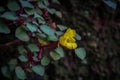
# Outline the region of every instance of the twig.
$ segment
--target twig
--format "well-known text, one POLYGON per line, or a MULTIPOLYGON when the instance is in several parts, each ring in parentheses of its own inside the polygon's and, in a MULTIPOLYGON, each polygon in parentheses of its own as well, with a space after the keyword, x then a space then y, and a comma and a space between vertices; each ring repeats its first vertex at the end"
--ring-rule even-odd
POLYGON ((22 42, 18 39, 11 41, 4 44, 0 44, 0 48, 5 48, 18 44, 20 42, 22 42))

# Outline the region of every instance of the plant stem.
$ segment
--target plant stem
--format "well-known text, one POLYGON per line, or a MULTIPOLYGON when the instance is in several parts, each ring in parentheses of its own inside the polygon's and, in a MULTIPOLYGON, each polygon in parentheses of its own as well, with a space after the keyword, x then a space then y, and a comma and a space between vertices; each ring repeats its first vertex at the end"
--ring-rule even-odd
POLYGON ((4 44, 0 44, 0 48, 6 48, 17 44, 21 42, 19 39, 15 39, 15 40, 8 42, 4 44))

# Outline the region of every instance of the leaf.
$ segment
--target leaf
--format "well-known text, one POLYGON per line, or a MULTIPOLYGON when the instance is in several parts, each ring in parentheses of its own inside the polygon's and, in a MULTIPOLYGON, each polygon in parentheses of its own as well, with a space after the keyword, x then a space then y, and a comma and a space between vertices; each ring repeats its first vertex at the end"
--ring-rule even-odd
POLYGON ((15 68, 17 64, 17 59, 11 59, 8 64, 9 64, 10 71, 14 71, 15 68))
POLYGON ((39 61, 38 58, 38 53, 33 53, 33 56, 32 57, 34 61, 38 62, 39 61))
POLYGON ((61 25, 57 25, 58 28, 62 31, 66 30, 68 28, 65 26, 61 25))
POLYGON ((28 60, 26 56, 22 55, 18 57, 19 60, 23 62, 27 62, 28 60))
POLYGON ((57 16, 60 18, 62 18, 62 13, 60 11, 56 11, 55 14, 57 16))
POLYGON ((28 47, 31 52, 38 52, 39 51, 39 47, 35 44, 29 44, 28 47))
POLYGON ((44 9, 42 8, 46 8, 46 6, 41 2, 43 1, 39 1, 38 4, 39 8, 44 9))
POLYGON ((6 12, 2 15, 1 16, 1 17, 9 20, 17 20, 18 18, 16 14, 12 12, 6 12))
POLYGON ((22 46, 18 46, 17 48, 19 53, 22 54, 28 53, 27 52, 27 50, 22 46))
POLYGON ((35 10, 31 8, 24 8, 25 12, 29 15, 31 15, 35 13, 35 10))
POLYGON ((46 56, 44 56, 41 60, 41 64, 44 66, 48 65, 50 63, 50 59, 46 56))
POLYGON ((3 12, 5 9, 4 8, 0 6, 0 12, 3 12))
POLYGON ((110 7, 114 9, 116 9, 117 5, 115 2, 108 0, 104 0, 102 1, 110 7))
POLYGON ((22 29, 22 27, 18 27, 15 32, 15 36, 19 39, 23 41, 29 41, 29 39, 30 39, 25 30, 22 29))
POLYGON ((51 8, 46 8, 47 10, 50 14, 53 14, 57 11, 55 9, 51 8))
POLYGON ((44 67, 40 65, 35 65, 37 66, 33 66, 32 69, 35 73, 41 76, 43 76, 45 72, 45 68, 44 67))
POLYGON ((24 0, 19 0, 22 6, 22 7, 33 8, 35 7, 29 2, 24 0))
POLYGON ((41 25, 40 28, 43 32, 50 36, 53 36, 55 32, 55 30, 50 27, 46 25, 41 25))
POLYGON ((34 13, 34 18, 39 18, 44 21, 44 18, 38 14, 36 13, 34 13))
POLYGON ((6 24, 0 21, 0 33, 2 33, 6 34, 10 33, 10 30, 6 24))
POLYGON ((38 38, 45 39, 47 36, 44 34, 40 33, 36 34, 40 37, 38 38))
POLYGON ((37 18, 38 23, 41 24, 45 24, 47 23, 43 20, 39 18, 37 18))
POLYGON ((61 36, 63 33, 64 32, 58 31, 55 32, 57 36, 61 36))
POLYGON ((11 59, 8 64, 11 65, 16 65, 17 63, 17 59, 11 59))
POLYGON ((58 41, 58 37, 54 35, 50 36, 48 36, 48 40, 51 41, 58 41))
POLYGON ((77 40, 81 40, 81 36, 78 34, 77 33, 75 37, 77 40))
POLYGON ((26 27, 32 32, 38 31, 37 30, 37 26, 30 23, 26 23, 26 27))
POLYGON ((1 66, 1 71, 4 76, 8 78, 12 77, 11 76, 9 70, 7 66, 3 66, 2 68, 1 66))
POLYGON ((58 47, 54 50, 62 57, 64 57, 64 52, 62 47, 58 47))
POLYGON ((28 16, 30 16, 25 13, 19 15, 24 18, 28 18, 28 16))
POLYGON ((20 9, 20 7, 16 1, 9 1, 7 5, 7 6, 11 11, 15 11, 20 9))
POLYGON ((38 41, 40 45, 47 45, 48 43, 49 42, 43 39, 39 38, 38 41))
POLYGON ((16 76, 20 79, 25 80, 26 79, 26 75, 23 69, 19 66, 18 65, 15 69, 16 76))
POLYGON ((39 8, 34 9, 37 11, 35 12, 42 16, 43 15, 43 11, 39 8))
POLYGON ((43 3, 47 6, 49 6, 49 4, 48 0, 43 0, 43 3))
POLYGON ((51 50, 50 55, 53 59, 54 60, 59 60, 61 58, 59 54, 53 51, 52 52, 51 50))
POLYGON ((57 0, 52 0, 54 4, 55 3, 59 3, 59 1, 57 0))
POLYGON ((33 23, 33 25, 39 26, 38 22, 34 20, 32 23, 33 23))
POLYGON ((86 53, 84 48, 78 48, 76 49, 75 50, 75 54, 82 60, 86 57, 86 53))

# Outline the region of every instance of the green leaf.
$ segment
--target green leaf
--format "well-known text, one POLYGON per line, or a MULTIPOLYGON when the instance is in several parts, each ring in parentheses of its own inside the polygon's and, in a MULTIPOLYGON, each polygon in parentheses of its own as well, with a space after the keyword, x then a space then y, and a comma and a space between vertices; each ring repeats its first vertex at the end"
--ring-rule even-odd
POLYGON ((38 4, 39 8, 43 9, 44 8, 48 8, 41 2, 43 1, 39 1, 38 4))
POLYGON ((39 18, 37 18, 38 23, 41 24, 45 24, 47 23, 43 20, 39 18))
POLYGON ((15 69, 16 76, 20 79, 25 80, 26 79, 26 75, 23 69, 19 66, 18 65, 15 69))
POLYGON ((35 10, 31 8, 24 8, 25 12, 29 15, 33 15, 35 12, 35 10))
POLYGON ((27 62, 28 60, 26 56, 22 55, 18 57, 19 60, 23 62, 27 62))
POLYGON ((16 14, 12 12, 6 12, 2 15, 1 16, 1 17, 9 20, 17 20, 18 18, 16 14))
POLYGON ((86 53, 84 48, 78 48, 76 49, 75 50, 75 54, 82 60, 86 57, 86 53))
POLYGON ((53 60, 58 60, 62 57, 57 53, 52 51, 51 53, 50 51, 50 56, 51 56, 53 60))
POLYGON ((56 13, 56 10, 52 8, 47 8, 47 11, 51 14, 52 14, 56 13))
POLYGON ((49 6, 49 4, 48 0, 43 0, 43 3, 47 6, 49 6))
POLYGON ((40 33, 36 34, 40 37, 38 38, 45 39, 47 36, 44 34, 40 33))
POLYGON ((41 76, 43 76, 45 72, 45 68, 44 67, 40 65, 35 65, 37 66, 33 66, 32 69, 35 73, 41 76))
POLYGON ((30 16, 25 13, 22 14, 19 15, 24 18, 28 18, 30 16))
POLYGON ((54 35, 50 36, 48 36, 48 40, 51 41, 58 41, 58 37, 54 35))
POLYGON ((38 52, 39 51, 39 47, 35 44, 29 44, 28 47, 31 52, 38 52))
POLYGON ((17 59, 11 59, 8 64, 9 64, 10 71, 14 71, 15 68, 17 64, 17 59))
POLYGON ((32 23, 33 23, 33 25, 39 26, 38 22, 34 20, 32 23))
POLYGON ((33 8, 35 7, 29 2, 24 0, 19 0, 22 6, 22 7, 33 8))
POLYGON ((38 58, 38 53, 34 52, 32 57, 34 61, 38 62, 39 61, 38 58))
POLYGON ((0 33, 2 33, 6 34, 10 33, 10 30, 6 24, 0 21, 0 33))
POLYGON ((41 25, 40 28, 43 32, 50 36, 53 36, 55 32, 56 31, 52 28, 46 25, 41 25))
POLYGON ((55 3, 58 3, 60 1, 56 0, 52 0, 54 4, 55 3))
POLYGON ((65 26, 61 25, 57 25, 58 28, 62 31, 66 30, 68 28, 65 26))
POLYGON ((9 1, 7 5, 7 6, 11 11, 15 11, 20 9, 20 8, 17 2, 15 1, 9 1))
POLYGON ((11 65, 16 65, 17 63, 17 59, 11 59, 8 64, 11 65))
POLYGON ((27 50, 22 46, 18 46, 17 48, 19 53, 22 54, 28 53, 27 52, 27 50))
POLYGON ((1 66, 1 71, 4 76, 8 78, 12 77, 11 76, 9 70, 7 66, 3 66, 2 68, 1 66))
POLYGON ((44 18, 38 14, 36 13, 34 13, 34 18, 39 18, 44 21, 44 18))
POLYGON ((60 18, 62 18, 62 13, 60 11, 56 11, 55 13, 57 17, 58 16, 60 18))
POLYGON ((41 60, 41 64, 44 66, 48 65, 50 63, 50 59, 46 56, 44 56, 41 60))
POLYGON ((5 9, 4 8, 0 6, 0 12, 3 12, 5 9))
POLYGON ((77 33, 75 37, 77 40, 81 40, 81 36, 78 34, 77 33))
POLYGON ((30 23, 27 23, 26 26, 31 32, 33 32, 37 31, 37 26, 30 23))
POLYGON ((29 39, 30 39, 25 30, 22 29, 22 27, 18 27, 16 30, 15 35, 17 38, 23 41, 29 41, 29 39))
POLYGON ((64 32, 58 31, 55 32, 57 36, 61 36, 63 33, 64 32))
POLYGON ((117 7, 117 3, 113 2, 115 0, 104 0, 102 1, 110 7, 114 9, 118 8, 117 7))
POLYGON ((62 47, 58 47, 54 50, 62 57, 64 57, 64 52, 62 47))

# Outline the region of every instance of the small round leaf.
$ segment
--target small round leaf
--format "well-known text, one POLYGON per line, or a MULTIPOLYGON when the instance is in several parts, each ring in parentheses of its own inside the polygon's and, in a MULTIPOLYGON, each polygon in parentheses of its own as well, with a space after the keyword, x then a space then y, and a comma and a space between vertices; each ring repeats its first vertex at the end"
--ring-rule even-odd
POLYGON ((78 48, 76 49, 75 50, 75 54, 82 60, 86 57, 86 53, 84 48, 78 48))
POLYGON ((37 66, 33 66, 32 69, 35 73, 41 76, 43 76, 45 72, 45 68, 44 67, 40 65, 35 65, 37 66))
POLYGON ((46 56, 44 56, 41 60, 41 64, 44 66, 48 65, 50 61, 50 59, 46 56))
POLYGON ((50 56, 51 56, 53 60, 59 60, 61 57, 59 54, 53 51, 51 53, 50 51, 50 56))
POLYGON ((15 69, 16 76, 20 79, 25 80, 26 79, 26 75, 23 69, 19 66, 18 65, 15 69))
POLYGON ((29 41, 29 39, 30 39, 25 30, 24 30, 20 27, 19 26, 16 30, 15 35, 17 38, 23 41, 29 41))

